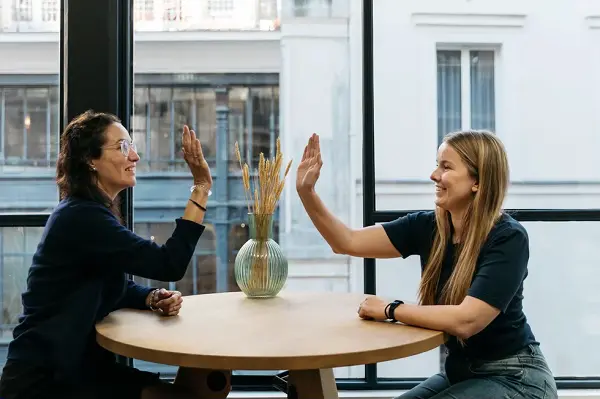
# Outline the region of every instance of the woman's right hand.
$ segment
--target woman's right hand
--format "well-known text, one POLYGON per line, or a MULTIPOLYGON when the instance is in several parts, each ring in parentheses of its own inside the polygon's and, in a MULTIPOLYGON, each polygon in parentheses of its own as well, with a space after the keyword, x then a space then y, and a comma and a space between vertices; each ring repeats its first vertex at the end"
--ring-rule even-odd
POLYGON ((298 193, 310 192, 314 190, 314 187, 320 175, 320 171, 323 164, 321 157, 319 138, 317 134, 314 133, 310 138, 308 143, 304 150, 303 156, 297 170, 296 187, 298 193))
POLYGON ((182 142, 183 147, 182 150, 184 159, 188 165, 193 177, 195 185, 200 185, 207 189, 212 188, 212 178, 209 166, 203 155, 203 154, 200 142, 197 138, 195 132, 186 125, 183 127, 182 142))

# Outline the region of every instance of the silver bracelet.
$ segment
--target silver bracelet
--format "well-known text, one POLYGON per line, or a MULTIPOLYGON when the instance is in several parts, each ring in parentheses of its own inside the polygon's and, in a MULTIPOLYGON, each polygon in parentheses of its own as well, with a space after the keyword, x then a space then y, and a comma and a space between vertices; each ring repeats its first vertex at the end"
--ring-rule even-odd
POLYGON ((154 311, 158 311, 160 309, 156 307, 153 305, 158 302, 157 301, 156 299, 159 289, 154 289, 151 294, 149 306, 150 310, 154 311))

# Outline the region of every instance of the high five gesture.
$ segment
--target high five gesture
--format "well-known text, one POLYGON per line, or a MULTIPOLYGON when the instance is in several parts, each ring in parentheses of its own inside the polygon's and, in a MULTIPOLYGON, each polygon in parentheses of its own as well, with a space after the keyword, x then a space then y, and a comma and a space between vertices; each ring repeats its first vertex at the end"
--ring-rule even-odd
POLYGON ((320 171, 323 164, 320 149, 319 135, 313 133, 309 140, 309 141, 304 150, 301 162, 298 167, 297 173, 296 186, 298 192, 310 192, 314 190, 314 187, 320 175, 320 171))

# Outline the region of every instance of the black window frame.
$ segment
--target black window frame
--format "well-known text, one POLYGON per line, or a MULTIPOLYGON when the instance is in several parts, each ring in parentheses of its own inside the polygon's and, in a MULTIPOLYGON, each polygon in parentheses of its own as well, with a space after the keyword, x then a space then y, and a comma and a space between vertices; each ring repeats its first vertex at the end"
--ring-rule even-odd
MULTIPOLYGON (((375 136, 374 101, 373 14, 374 0, 363 0, 363 13, 362 17, 363 37, 363 163, 362 175, 363 195, 363 226, 369 226, 394 220, 419 209, 390 211, 377 210, 375 190, 375 136)), ((600 221, 600 209, 505 209, 517 220, 521 222, 559 222, 600 221)), ((388 389, 392 390, 409 389, 420 383, 424 379, 399 379, 377 378, 377 364, 368 364, 365 370, 365 382, 360 385, 366 389, 388 389)), ((595 377, 555 377, 558 389, 600 389, 600 376, 595 377)), ((376 259, 364 259, 364 292, 370 294, 376 294, 376 259)), ((341 386, 347 385, 341 382, 341 386)))
MULTIPOLYGON (((60 37, 60 132, 74 116, 90 108, 114 113, 121 118, 125 127, 129 129, 133 95, 133 0, 88 0, 84 2, 61 0, 60 7, 61 22, 60 37)), ((362 22, 363 32, 363 156, 362 180, 364 201, 363 206, 363 225, 367 226, 395 219, 415 210, 381 211, 376 209, 375 190, 373 38, 373 0, 363 0, 362 22)), ((513 209, 513 215, 518 221, 537 222, 600 221, 600 209, 513 209)), ((339 390, 388 390, 411 389, 423 379, 391 379, 377 378, 377 364, 365 365, 365 377, 358 379, 339 379, 337 384, 339 390)), ((22 214, 0 214, 0 227, 44 227, 50 213, 26 213, 22 214)), ((243 391, 274 390, 272 375, 234 375, 232 381, 235 390, 243 391)), ((557 377, 558 389, 600 389, 600 376, 583 378, 571 377, 557 377)), ((364 259, 364 293, 376 294, 376 272, 374 259, 364 259)), ((133 188, 122 193, 122 211, 127 226, 133 229, 133 188)), ((132 359, 119 357, 120 362, 133 365, 132 359)))

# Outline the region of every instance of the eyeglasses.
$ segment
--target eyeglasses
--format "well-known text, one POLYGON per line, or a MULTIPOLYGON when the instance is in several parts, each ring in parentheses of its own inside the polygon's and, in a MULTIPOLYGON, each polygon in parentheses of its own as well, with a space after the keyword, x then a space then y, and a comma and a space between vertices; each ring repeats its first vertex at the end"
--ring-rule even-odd
POLYGON ((132 150, 137 153, 137 147, 135 143, 127 141, 128 140, 123 140, 120 147, 122 154, 127 157, 129 154, 130 150, 132 150))
MULTIPOLYGON (((130 150, 137 152, 137 148, 135 143, 127 141, 128 140, 122 140, 120 143, 120 147, 118 148, 125 157, 128 157, 129 155, 130 150)), ((116 147, 104 147, 106 148, 117 149, 116 147)))

